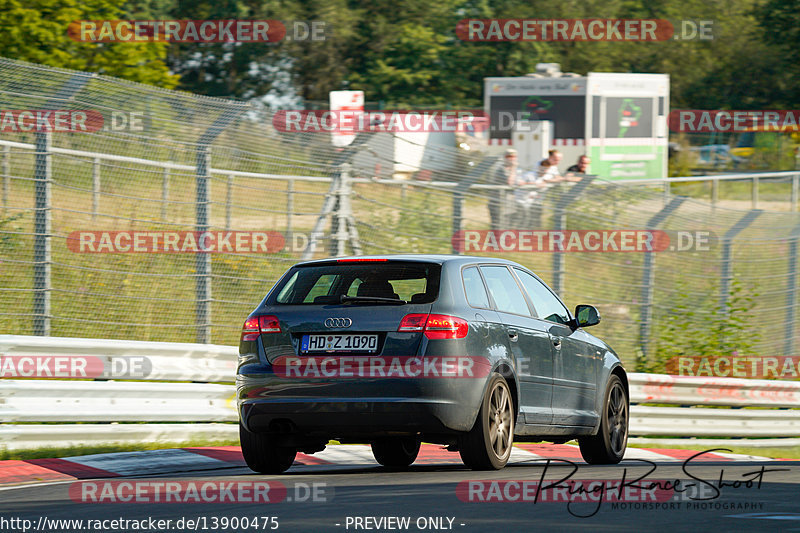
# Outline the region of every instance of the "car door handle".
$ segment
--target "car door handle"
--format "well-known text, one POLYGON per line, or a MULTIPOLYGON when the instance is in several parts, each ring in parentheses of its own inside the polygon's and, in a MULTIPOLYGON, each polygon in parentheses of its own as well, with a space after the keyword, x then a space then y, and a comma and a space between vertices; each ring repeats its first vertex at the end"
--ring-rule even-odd
POLYGON ((561 339, 559 338, 555 338, 552 340, 553 344, 553 345, 556 349, 560 349, 561 347, 561 339))
POLYGON ((510 339, 512 342, 516 342, 518 339, 518 332, 515 330, 508 330, 508 334, 510 339))

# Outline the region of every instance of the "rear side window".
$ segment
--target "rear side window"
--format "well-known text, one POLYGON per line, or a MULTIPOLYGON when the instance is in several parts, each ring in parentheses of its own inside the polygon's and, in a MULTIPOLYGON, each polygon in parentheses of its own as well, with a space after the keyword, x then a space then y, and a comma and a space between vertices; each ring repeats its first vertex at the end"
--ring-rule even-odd
POLYGON ((538 317, 545 320, 562 324, 567 324, 569 320, 569 314, 567 310, 554 294, 542 283, 532 275, 519 269, 514 269, 532 301, 538 317))
POLYGON ((440 264, 390 261, 389 262, 339 263, 295 267, 295 271, 273 291, 273 296, 267 304, 331 304, 340 303, 342 295, 361 297, 372 297, 398 299, 411 303, 430 303, 437 299, 441 268, 440 264))
POLYGON ((469 267, 462 270, 462 275, 467 301, 471 307, 488 309, 491 307, 486 289, 478 271, 477 267, 469 267))
POLYGON ((485 279, 490 293, 495 302, 498 311, 530 316, 530 310, 518 285, 511 273, 505 266, 482 266, 480 267, 485 279))

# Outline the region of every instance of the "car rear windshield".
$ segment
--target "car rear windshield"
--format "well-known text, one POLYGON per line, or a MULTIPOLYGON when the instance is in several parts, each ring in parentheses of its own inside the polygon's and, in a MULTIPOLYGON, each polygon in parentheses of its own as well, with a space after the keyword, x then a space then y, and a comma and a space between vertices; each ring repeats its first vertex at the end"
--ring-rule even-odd
POLYGON ((359 300, 366 302, 372 297, 372 304, 382 299, 400 300, 410 303, 431 303, 437 298, 440 278, 441 265, 432 263, 386 261, 388 262, 340 263, 295 267, 276 289, 268 302, 269 305, 282 304, 337 304, 347 301, 357 304, 359 300))

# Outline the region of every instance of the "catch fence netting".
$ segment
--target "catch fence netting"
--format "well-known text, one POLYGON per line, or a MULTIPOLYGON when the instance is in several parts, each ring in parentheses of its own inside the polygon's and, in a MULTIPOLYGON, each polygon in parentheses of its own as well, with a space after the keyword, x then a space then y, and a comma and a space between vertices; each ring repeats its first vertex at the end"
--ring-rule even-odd
POLYGON ((322 258, 343 253, 462 253, 512 259, 530 268, 556 289, 570 307, 587 302, 598 306, 603 321, 591 331, 611 344, 626 362, 642 370, 663 370, 665 361, 677 355, 797 355, 798 349, 797 248, 800 214, 770 209, 770 197, 762 197, 762 210, 748 209, 737 203, 667 195, 658 187, 591 180, 579 183, 560 183, 540 192, 525 226, 517 223, 523 210, 511 191, 499 191, 491 180, 500 162, 498 156, 466 155, 454 146, 428 146, 387 133, 360 133, 349 147, 334 147, 329 133, 286 133, 274 128, 272 113, 255 105, 163 90, 111 78, 0 59, 0 109, 16 117, 24 110, 86 112, 93 131, 20 131, 7 124, 0 128, 0 175, 3 179, 0 218, 0 333, 237 344, 242 322, 287 268, 304 257, 322 258), (657 230, 669 235, 671 247, 656 252, 572 249, 559 252, 520 246, 521 231, 572 231, 585 242, 586 232, 657 230), (495 198, 504 214, 493 228, 486 204, 495 198), (204 232, 215 235, 215 250, 207 253, 198 241, 204 232), (686 242, 708 234, 708 246, 686 242))

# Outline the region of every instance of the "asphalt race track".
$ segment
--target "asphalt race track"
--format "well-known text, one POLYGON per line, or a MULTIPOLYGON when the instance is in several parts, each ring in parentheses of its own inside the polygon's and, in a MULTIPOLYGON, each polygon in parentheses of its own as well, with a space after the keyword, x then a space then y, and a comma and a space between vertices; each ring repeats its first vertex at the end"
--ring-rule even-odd
MULTIPOLYGON (((494 531, 509 532, 589 530, 596 531, 701 531, 719 527, 726 531, 800 531, 800 462, 707 454, 691 458, 696 452, 672 450, 674 457, 657 461, 655 452, 633 452, 641 459, 627 459, 617 466, 588 466, 575 456, 576 449, 564 445, 547 459, 517 451, 504 471, 473 472, 460 465, 457 455, 429 446, 421 461, 406 472, 389 472, 368 459, 365 447, 335 447, 348 451, 350 459, 331 462, 338 452, 332 449, 326 462, 303 457, 283 476, 256 475, 236 461, 195 466, 206 469, 157 474, 156 469, 179 470, 174 453, 135 452, 119 454, 127 474, 92 477, 89 465, 81 476, 57 481, 34 480, 0 487, 0 531, 31 531, 421 531, 494 531), (83 520, 82 524, 54 524, 54 520, 83 520), (598 487, 606 486, 605 496, 599 497, 598 487)), ((233 453, 231 448, 221 451, 193 450, 211 457, 233 453)))

